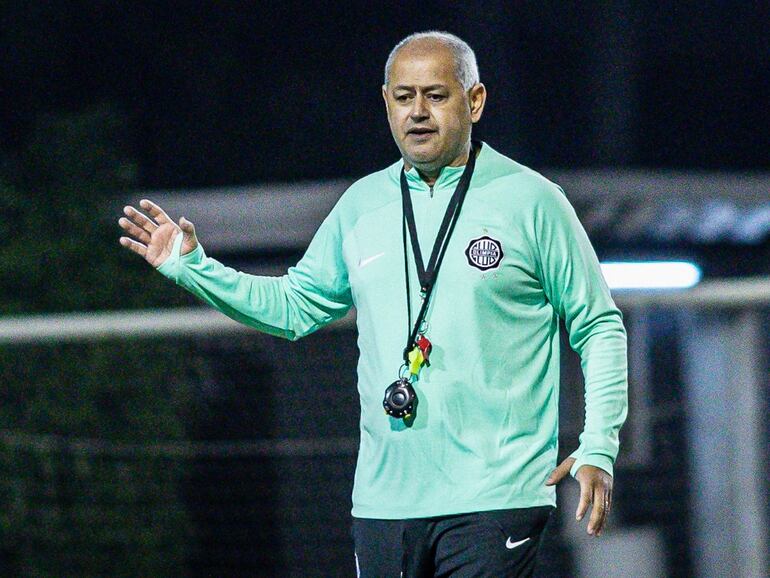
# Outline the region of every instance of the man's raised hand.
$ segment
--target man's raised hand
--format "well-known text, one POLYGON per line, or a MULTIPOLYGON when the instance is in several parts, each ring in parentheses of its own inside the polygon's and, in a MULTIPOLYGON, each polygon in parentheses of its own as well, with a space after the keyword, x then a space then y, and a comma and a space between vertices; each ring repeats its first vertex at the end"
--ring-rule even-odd
MULTIPOLYGON (((596 536, 600 536, 604 530, 611 507, 612 500, 613 478, 610 474, 599 468, 588 465, 583 465, 577 470, 575 477, 580 486, 580 499, 576 514, 576 520, 581 521, 591 505, 591 515, 587 527, 587 533, 596 536)), ((552 471, 545 484, 549 486, 554 485, 569 474, 571 468, 575 461, 575 458, 566 458, 559 466, 552 471)))
POLYGON ((146 214, 130 206, 124 208, 125 217, 121 217, 118 222, 120 226, 129 236, 120 237, 120 244, 138 254, 154 267, 158 267, 170 256, 176 235, 181 232, 183 236, 181 250, 182 255, 190 253, 197 247, 198 243, 193 224, 182 216, 178 225, 168 216, 162 208, 148 200, 140 200, 139 206, 146 214))

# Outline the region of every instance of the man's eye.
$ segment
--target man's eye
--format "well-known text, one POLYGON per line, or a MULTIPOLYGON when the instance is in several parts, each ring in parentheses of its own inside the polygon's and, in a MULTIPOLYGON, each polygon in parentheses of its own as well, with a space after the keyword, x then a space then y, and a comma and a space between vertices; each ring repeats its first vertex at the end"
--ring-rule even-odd
POLYGON ((395 98, 396 100, 400 102, 404 102, 408 100, 409 99, 409 95, 403 94, 401 95, 397 95, 395 98))
POLYGON ((445 95, 439 94, 430 94, 429 93, 428 98, 433 101, 441 101, 445 99, 445 95))

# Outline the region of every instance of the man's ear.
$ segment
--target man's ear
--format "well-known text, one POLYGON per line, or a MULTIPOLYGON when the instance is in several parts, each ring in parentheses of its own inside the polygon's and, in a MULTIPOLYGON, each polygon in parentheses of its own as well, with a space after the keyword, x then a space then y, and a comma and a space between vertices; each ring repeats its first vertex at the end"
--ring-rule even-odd
POLYGON ((485 105, 487 94, 485 86, 481 83, 477 83, 468 91, 469 99, 469 103, 472 123, 476 123, 481 118, 485 105))
POLYGON ((383 100, 385 101, 386 111, 388 114, 389 112, 387 94, 387 88, 385 84, 383 84, 382 87, 382 92, 383 100))

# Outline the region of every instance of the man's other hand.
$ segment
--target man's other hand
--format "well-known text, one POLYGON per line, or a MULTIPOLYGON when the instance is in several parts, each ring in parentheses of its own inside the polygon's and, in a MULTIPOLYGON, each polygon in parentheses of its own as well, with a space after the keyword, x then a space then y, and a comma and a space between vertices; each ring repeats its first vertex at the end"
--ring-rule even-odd
MULTIPOLYGON (((589 506, 593 505, 587 529, 588 534, 600 536, 604 529, 611 508, 613 484, 612 476, 600 468, 588 465, 582 465, 574 475, 580 485, 580 501, 576 513, 576 520, 582 520, 589 506)), ((549 486, 554 485, 568 475, 576 458, 567 458, 556 468, 551 472, 545 484, 549 486)))
POLYGON ((129 236, 120 237, 120 244, 138 254, 154 267, 159 267, 170 255, 177 234, 182 233, 183 237, 181 249, 181 255, 189 254, 197 247, 198 243, 193 223, 182 217, 177 225, 166 213, 162 208, 148 200, 144 199, 139 204, 146 214, 130 206, 124 208, 125 217, 119 218, 119 225, 129 236))

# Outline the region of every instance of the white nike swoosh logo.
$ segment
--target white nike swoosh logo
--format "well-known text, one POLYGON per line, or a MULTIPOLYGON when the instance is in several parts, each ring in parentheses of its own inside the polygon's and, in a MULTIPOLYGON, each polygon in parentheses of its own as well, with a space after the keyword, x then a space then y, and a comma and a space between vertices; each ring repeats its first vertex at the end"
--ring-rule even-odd
POLYGON ((378 254, 364 259, 360 259, 358 264, 359 268, 362 268, 374 261, 385 255, 385 251, 378 254))
POLYGON ((530 540, 530 537, 528 537, 519 541, 515 542, 511 542, 511 538, 509 537, 506 542, 506 548, 511 549, 513 549, 523 544, 529 540, 530 540))

